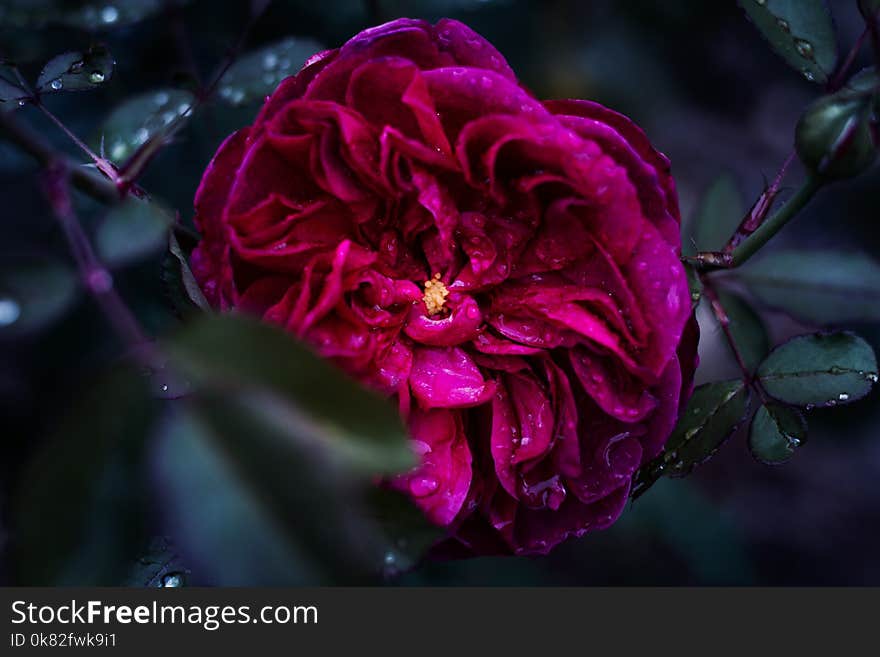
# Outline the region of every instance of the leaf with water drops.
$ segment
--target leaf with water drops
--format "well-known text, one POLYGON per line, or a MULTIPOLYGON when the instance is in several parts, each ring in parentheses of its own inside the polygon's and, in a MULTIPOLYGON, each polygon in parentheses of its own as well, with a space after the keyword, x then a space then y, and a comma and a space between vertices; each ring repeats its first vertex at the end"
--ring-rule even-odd
POLYGON ((763 321, 747 301, 740 296, 731 292, 721 292, 718 297, 729 319, 729 330, 739 353, 744 363, 751 373, 763 360, 770 351, 770 341, 763 321))
POLYGON ((744 215, 745 210, 742 197, 737 186, 736 181, 729 173, 719 177, 708 189, 702 198, 694 219, 694 240, 699 251, 720 251, 727 243, 736 230, 744 215))
POLYGON ((805 249, 775 252, 770 256, 745 266, 738 274, 758 300, 769 306, 786 312, 799 319, 821 325, 829 325, 858 321, 880 321, 880 263, 865 254, 805 249))
POLYGON ((186 585, 189 569, 185 567, 184 562, 177 548, 169 538, 164 536, 153 537, 148 547, 147 553, 134 564, 124 586, 150 588, 156 587, 163 588, 178 588, 186 585))
POLYGON ((698 465, 709 459, 736 430, 748 412, 750 392, 741 379, 703 384, 696 388, 676 427, 661 454, 641 469, 637 475, 632 497, 638 497, 660 477, 665 475, 675 477, 686 476, 698 465))
POLYGON ((88 391, 37 454, 21 477, 14 523, 17 555, 24 581, 31 585, 118 585, 125 578, 133 557, 146 545, 145 512, 148 497, 143 469, 143 450, 156 414, 155 400, 151 397, 147 379, 128 369, 117 371, 90 387, 88 391))
POLYGON ((854 401, 866 395, 878 378, 877 362, 871 346, 861 338, 849 332, 835 332, 798 336, 774 349, 758 369, 757 374, 763 387, 770 396, 788 404, 810 408, 817 406, 833 406, 854 401))
POLYGON ((8 259, 0 270, 0 337, 14 337, 43 329, 58 319, 74 303, 79 291, 75 271, 63 264, 48 260, 28 260, 8 259))
POLYGON ((283 422, 291 432, 306 440, 330 450, 352 469, 370 475, 396 473, 412 467, 415 463, 406 432, 395 407, 385 399, 363 387, 279 329, 245 317, 204 315, 185 328, 166 345, 173 362, 194 380, 206 386, 223 385, 271 396, 284 403, 272 407, 284 415, 283 422))
POLYGON ((193 95, 187 91, 169 88, 157 90, 134 96, 113 110, 102 126, 100 136, 96 141, 98 145, 103 147, 105 155, 116 164, 121 164, 153 136, 160 134, 178 121, 189 116, 194 100, 193 95))
POLYGON ((824 0, 739 0, 740 5, 763 36, 777 53, 808 80, 820 84, 826 83, 836 67, 838 54, 836 36, 832 18, 824 0))
POLYGON ((299 37, 289 37, 277 42, 246 54, 230 67, 220 82, 219 97, 233 105, 262 102, 267 95, 271 94, 283 79, 298 72, 306 60, 326 48, 312 39, 299 37))
POLYGON ((198 284, 189 265, 187 257, 173 232, 170 232, 168 250, 163 260, 160 274, 165 294, 178 316, 185 316, 195 310, 210 311, 210 306, 198 284))
POLYGON ((140 260, 163 249, 167 242, 170 227, 173 221, 170 213, 155 202, 128 196, 124 201, 109 210, 98 228, 95 239, 97 250, 101 258, 108 266, 116 267, 140 260))
POLYGON ((16 77, 13 69, 9 66, 0 64, 0 110, 5 110, 20 107, 20 102, 25 102, 30 96, 26 90, 21 86, 16 77))
POLYGON ((94 46, 85 52, 67 52, 53 58, 44 67, 37 81, 37 90, 41 93, 90 90, 101 86, 109 80, 113 72, 115 63, 109 51, 104 46, 94 46))
POLYGON ((806 441, 807 423, 802 413, 796 408, 780 404, 769 403, 761 406, 753 417, 749 431, 748 446, 753 457, 760 462, 769 465, 785 463, 791 458, 795 450, 806 441))

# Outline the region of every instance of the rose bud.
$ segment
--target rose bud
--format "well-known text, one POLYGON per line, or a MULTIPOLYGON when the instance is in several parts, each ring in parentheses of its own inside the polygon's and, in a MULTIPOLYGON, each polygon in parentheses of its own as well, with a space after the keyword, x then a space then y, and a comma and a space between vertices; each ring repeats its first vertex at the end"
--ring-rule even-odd
POLYGON ((206 170, 195 200, 197 226, 204 237, 191 257, 195 275, 213 306, 252 313, 283 327, 357 379, 397 401, 421 465, 387 483, 406 492, 431 521, 447 529, 446 554, 544 553, 566 538, 609 527, 624 510, 636 470, 661 451, 690 392, 696 360, 696 330, 685 271, 680 259, 680 215, 668 162, 629 119, 595 103, 575 100, 541 102, 520 84, 500 52, 459 21, 399 20, 361 32, 340 48, 315 55, 298 74, 281 82, 252 124, 227 138, 206 170))
POLYGON ((797 124, 795 142, 798 155, 807 168, 826 178, 833 179, 853 177, 870 167, 876 159, 878 114, 877 75, 871 68, 858 74, 840 91, 817 100, 808 108, 797 124))

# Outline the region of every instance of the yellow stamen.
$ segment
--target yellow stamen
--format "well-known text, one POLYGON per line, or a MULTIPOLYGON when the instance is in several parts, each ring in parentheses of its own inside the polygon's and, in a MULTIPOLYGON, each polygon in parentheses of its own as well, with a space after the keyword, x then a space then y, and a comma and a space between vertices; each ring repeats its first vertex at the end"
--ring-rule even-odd
POLYGON ((433 316, 441 311, 449 292, 444 284, 440 279, 440 273, 435 273, 434 278, 425 282, 423 300, 429 316, 433 316))

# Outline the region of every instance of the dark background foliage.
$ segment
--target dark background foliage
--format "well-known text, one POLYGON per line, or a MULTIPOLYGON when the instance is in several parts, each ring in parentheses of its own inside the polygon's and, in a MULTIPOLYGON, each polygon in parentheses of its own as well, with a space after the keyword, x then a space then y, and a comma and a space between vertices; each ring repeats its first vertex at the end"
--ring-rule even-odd
MULTIPOLYGON (((288 36, 310 38, 332 48, 376 20, 401 16, 461 18, 495 44, 530 89, 540 98, 578 97, 597 100, 633 117, 672 161, 685 218, 692 216, 704 191, 720 175, 728 172, 745 200, 754 199, 791 151, 795 122, 817 91, 769 50, 734 2, 575 0, 399 0, 324 2, 276 0, 250 34, 247 51, 288 36)), ((876 391, 851 408, 818 410, 811 414, 810 440, 786 466, 767 467, 752 460, 740 431, 715 458, 686 479, 662 481, 635 503, 612 529, 564 544, 547 558, 490 558, 427 564, 388 581, 412 584, 880 584, 880 434, 880 394, 876 391)), ((205 79, 235 41, 248 14, 249 3, 194 0, 176 8, 174 3, 141 21, 95 34, 55 23, 21 25, 13 19, 17 2, 0 2, 0 54, 18 62, 27 79, 35 80, 47 58, 67 50, 83 50, 96 40, 106 44, 118 64, 111 80, 92 92, 52 94, 44 103, 74 131, 98 146, 102 124, 112 108, 136 93, 190 84, 192 64, 205 79)), ((0 336, 0 411, 4 451, 0 464, 0 538, 5 557, 0 582, 28 584, 28 576, 14 558, 18 527, 12 516, 23 484, 35 473, 24 468, 84 388, 103 394, 93 382, 122 349, 91 300, 82 297, 60 321, 39 332, 0 336)), ((827 188, 761 255, 770 258, 782 248, 836 248, 880 254, 880 233, 877 229, 880 171, 827 188)), ((212 154, 226 134, 251 121, 258 107, 211 102, 153 161, 140 181, 156 198, 190 222, 193 193, 212 154)), ((67 260, 66 247, 39 186, 36 163, 0 139, 0 263, 50 255, 67 260)), ((163 253, 155 252, 113 272, 117 286, 150 333, 159 333, 177 323, 158 275, 163 253)), ((701 381, 737 376, 737 370, 708 312, 701 307, 701 381)), ((834 0, 831 4, 842 44, 852 44, 864 26, 853 0, 834 0)), ((81 160, 82 156, 48 120, 30 107, 16 113, 58 148, 81 160)), ((804 325, 758 304, 773 344, 805 331, 804 325)), ((91 231, 103 218, 102 206, 78 193, 75 206, 91 231)), ((880 334, 877 324, 850 325, 878 349, 880 334)), ((120 497, 127 484, 124 477, 110 484, 120 497)), ((86 454, 74 447, 72 461, 89 462, 86 454)), ((138 410, 117 408, 139 423, 138 410)), ((146 497, 161 497, 163 491, 147 490, 146 497)))

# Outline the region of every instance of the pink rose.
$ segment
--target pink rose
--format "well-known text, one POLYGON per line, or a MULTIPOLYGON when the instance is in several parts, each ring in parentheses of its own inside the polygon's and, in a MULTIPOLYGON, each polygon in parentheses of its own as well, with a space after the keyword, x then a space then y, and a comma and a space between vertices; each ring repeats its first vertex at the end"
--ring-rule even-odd
POLYGON ((575 100, 540 102, 521 86, 503 58, 489 43, 460 22, 400 19, 362 32, 338 49, 317 54, 268 98, 253 125, 228 137, 207 169, 196 197, 196 221, 204 237, 192 256, 194 271, 208 299, 219 309, 238 308, 283 327, 363 382, 397 400, 422 465, 392 483, 407 492, 432 521, 449 529, 451 553, 544 553, 567 537, 610 526, 623 510, 637 468, 662 450, 690 390, 695 362, 696 335, 685 272, 680 261, 679 211, 668 163, 628 119, 595 103, 575 100))

